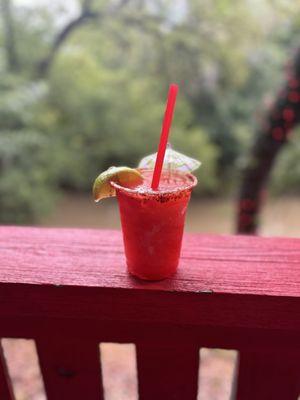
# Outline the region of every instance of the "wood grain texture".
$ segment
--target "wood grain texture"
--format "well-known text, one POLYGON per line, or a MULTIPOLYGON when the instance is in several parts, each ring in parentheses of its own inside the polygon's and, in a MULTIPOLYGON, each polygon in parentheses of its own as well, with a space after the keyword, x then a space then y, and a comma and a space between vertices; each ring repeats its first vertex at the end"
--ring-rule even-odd
MULTIPOLYGON (((65 398, 102 398, 100 364, 97 345, 100 341, 129 342, 136 343, 140 381, 141 399, 156 398, 175 398, 175 390, 170 392, 170 384, 174 385, 181 398, 193 399, 196 392, 196 373, 198 361, 198 346, 233 348, 242 351, 237 399, 248 400, 247 390, 259 400, 273 395, 269 383, 264 387, 257 371, 261 374, 270 367, 269 382, 279 378, 274 366, 278 364, 277 355, 266 362, 265 351, 275 355, 275 350, 294 353, 294 357, 300 353, 300 239, 295 239, 186 235, 179 271, 174 278, 159 282, 143 282, 130 277, 126 272, 121 234, 117 231, 0 227, 0 337, 35 337, 49 400, 65 398), (257 383, 257 391, 248 387, 252 379, 257 383), (183 351, 182 346, 190 347, 183 351), (158 384, 152 385, 154 379, 158 384)), ((294 393, 288 385, 294 385, 296 365, 292 362, 278 374, 292 374, 292 378, 283 379, 281 386, 277 385, 279 394, 288 386, 287 393, 294 393)))
POLYGON ((168 322, 158 323, 149 321, 144 323, 121 320, 115 321, 103 320, 99 314, 98 318, 81 318, 75 319, 65 318, 41 317, 37 318, 29 317, 0 318, 0 336, 19 338, 44 338, 57 331, 64 332, 65 337, 72 336, 76 331, 76 339, 84 341, 126 343, 134 343, 144 345, 154 344, 161 345, 168 345, 180 343, 197 343, 203 347, 249 350, 270 350, 280 348, 287 351, 291 349, 300 354, 299 330, 267 329, 254 328, 248 329, 236 327, 228 328, 212 325, 193 325, 177 324, 168 322))
POLYGON ((37 349, 46 392, 48 400, 58 400, 65 399, 80 400, 84 399, 95 400, 102 400, 103 396, 102 379, 100 365, 99 344, 95 342, 78 340, 75 334, 64 335, 58 328, 55 333, 54 328, 49 334, 36 340, 37 349))
POLYGON ((219 236, 185 235, 182 256, 179 271, 174 278, 155 283, 142 282, 130 277, 126 272, 121 232, 117 231, 78 229, 61 229, 0 227, 0 282, 43 284, 58 285, 136 289, 155 289, 161 291, 193 292, 210 291, 217 293, 245 294, 285 296, 300 296, 300 239, 280 238, 265 238, 241 236, 219 236))
POLYGON ((300 373, 299 364, 300 354, 295 353, 283 352, 280 349, 275 352, 258 351, 244 352, 240 353, 239 358, 239 367, 235 400, 297 400, 300 393, 300 373))
POLYGON ((137 360, 138 374, 139 396, 140 400, 166 399, 173 400, 196 400, 198 389, 199 350, 199 346, 193 346, 186 343, 178 343, 174 346, 169 346, 156 344, 148 345, 141 345, 137 346, 137 360))
POLYGON ((258 336, 263 339, 261 343, 267 344, 269 332, 274 339, 274 345, 290 342, 299 346, 297 339, 300 329, 300 239, 216 236, 186 235, 179 272, 173 279, 157 282, 143 282, 128 276, 125 267, 121 234, 117 231, 0 227, 0 318, 12 321, 10 325, 0 327, 0 334, 16 334, 15 329, 20 318, 36 321, 47 319, 61 321, 93 321, 97 337, 107 337, 111 335, 121 341, 130 338, 140 340, 139 333, 146 326, 157 326, 163 337, 165 326, 171 326, 180 336, 182 327, 189 332, 190 337, 196 336, 211 344, 215 340, 214 346, 236 347, 248 345, 258 346, 258 336), (140 327, 137 331, 131 331, 134 324, 140 327), (101 323, 104 328, 100 333, 101 323), (223 338, 226 332, 230 335, 223 338))
POLYGON ((0 399, 3 400, 15 400, 14 396, 11 382, 7 367, 5 358, 1 342, 0 344, 0 399))

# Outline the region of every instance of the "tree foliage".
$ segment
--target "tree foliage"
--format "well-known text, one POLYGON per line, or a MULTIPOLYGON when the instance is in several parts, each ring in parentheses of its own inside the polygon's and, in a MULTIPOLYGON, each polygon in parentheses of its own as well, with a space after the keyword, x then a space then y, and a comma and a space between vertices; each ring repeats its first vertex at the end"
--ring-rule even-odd
MULTIPOLYGON (((1 0, 10 18, 2 18, 0 83, 0 220, 7 222, 28 222, 36 219, 51 206, 60 189, 88 191, 95 176, 103 169, 111 165, 135 165, 141 157, 156 150, 167 88, 171 81, 179 82, 180 92, 172 134, 172 143, 175 148, 203 162, 198 194, 213 194, 224 190, 234 178, 234 171, 242 162, 259 119, 257 111, 268 93, 275 93, 280 81, 282 67, 300 29, 299 6, 289 1, 253 1, 253 8, 249 1, 205 0, 174 1, 164 0, 90 0, 74 1, 69 9, 61 2, 61 7, 36 5, 24 7, 18 6, 11 0, 1 0)), ((292 145, 281 162, 281 175, 284 176, 298 155, 292 145)), ((299 176, 296 172, 288 182, 290 187, 299 183, 299 176)), ((283 191, 286 187, 282 182, 279 186, 283 191)))

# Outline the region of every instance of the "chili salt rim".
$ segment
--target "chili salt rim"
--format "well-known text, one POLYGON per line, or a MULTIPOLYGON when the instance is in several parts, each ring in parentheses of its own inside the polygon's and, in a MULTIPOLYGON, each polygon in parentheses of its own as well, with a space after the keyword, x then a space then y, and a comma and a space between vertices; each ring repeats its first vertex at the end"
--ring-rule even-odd
MULTIPOLYGON (((141 196, 145 195, 150 196, 166 195, 165 196, 176 194, 176 193, 184 191, 189 190, 196 186, 198 182, 197 178, 192 174, 191 173, 187 173, 175 172, 179 175, 186 177, 191 181, 190 184, 187 184, 175 189, 167 190, 153 190, 150 188, 146 190, 141 190, 129 188, 127 188, 114 181, 110 181, 110 184, 116 189, 127 193, 130 194, 141 196)), ((140 169, 141 173, 143 171, 149 171, 151 170, 144 169, 140 169)))

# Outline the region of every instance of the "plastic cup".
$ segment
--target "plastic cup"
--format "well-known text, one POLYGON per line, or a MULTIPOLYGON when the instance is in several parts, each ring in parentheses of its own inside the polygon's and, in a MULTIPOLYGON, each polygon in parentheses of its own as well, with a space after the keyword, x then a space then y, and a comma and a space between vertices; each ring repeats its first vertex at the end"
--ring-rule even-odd
POLYGON ((184 174, 177 172, 162 172, 159 190, 154 191, 150 188, 153 171, 141 169, 145 182, 142 187, 132 188, 123 187, 116 183, 112 183, 116 190, 119 206, 128 271, 136 277, 147 280, 160 280, 172 276, 177 270, 181 250, 181 246, 187 207, 190 199, 192 189, 197 183, 197 179, 191 174, 184 174))

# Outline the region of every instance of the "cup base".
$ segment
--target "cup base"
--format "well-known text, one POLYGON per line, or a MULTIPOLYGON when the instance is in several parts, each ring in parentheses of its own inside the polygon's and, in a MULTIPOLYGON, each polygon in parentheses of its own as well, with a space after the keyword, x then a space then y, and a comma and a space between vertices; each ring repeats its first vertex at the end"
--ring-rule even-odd
POLYGON ((165 279, 171 278, 177 271, 177 268, 168 273, 164 274, 145 274, 138 272, 137 272, 131 268, 128 268, 128 271, 130 275, 141 280, 146 281, 161 281, 165 279))

